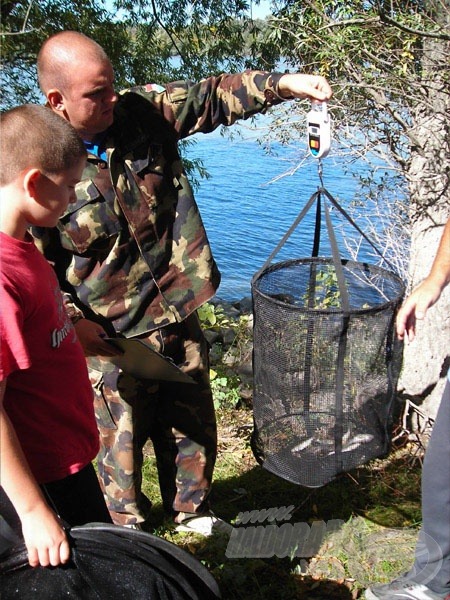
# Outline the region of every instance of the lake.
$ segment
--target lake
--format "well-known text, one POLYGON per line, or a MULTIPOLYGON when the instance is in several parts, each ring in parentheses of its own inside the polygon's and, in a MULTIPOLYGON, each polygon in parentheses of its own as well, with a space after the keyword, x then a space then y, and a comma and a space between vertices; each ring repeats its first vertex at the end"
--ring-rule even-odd
MULTIPOLYGON (((195 136, 197 143, 186 151, 187 158, 201 158, 210 175, 210 179, 201 181, 196 197, 215 257, 222 274, 222 281, 216 297, 228 301, 238 300, 250 295, 250 279, 262 266, 309 199, 320 185, 318 170, 318 160, 308 155, 306 140, 299 141, 298 147, 284 147, 279 144, 274 146, 277 155, 269 155, 256 141, 256 133, 251 134, 246 129, 243 139, 227 139, 217 130, 210 134, 199 134, 195 136), (291 175, 279 178, 302 160, 301 166, 291 175)), ((322 161, 324 186, 345 209, 354 200, 358 189, 358 181, 352 174, 362 174, 367 167, 363 161, 359 164, 353 163, 351 173, 344 173, 345 158, 333 155, 332 151, 322 161)), ((311 256, 315 217, 314 205, 272 262, 293 258, 305 258, 311 256)), ((344 226, 342 232, 345 237, 360 237, 354 228, 344 220, 337 219, 344 226)), ((319 255, 330 256, 325 222, 322 227, 323 250, 319 255)), ((365 251, 371 251, 368 243, 358 260, 368 260, 365 251)), ((342 255, 350 259, 342 243, 342 255)), ((359 227, 364 231, 364 223, 358 222, 359 227)), ((342 234, 337 232, 341 243, 342 234)))

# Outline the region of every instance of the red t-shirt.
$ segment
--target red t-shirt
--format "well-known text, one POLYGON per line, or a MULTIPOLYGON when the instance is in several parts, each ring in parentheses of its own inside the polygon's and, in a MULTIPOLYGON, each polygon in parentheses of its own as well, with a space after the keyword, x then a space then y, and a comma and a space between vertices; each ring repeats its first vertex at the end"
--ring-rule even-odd
POLYGON ((33 473, 39 483, 55 481, 77 472, 91 461, 98 453, 99 439, 93 409, 93 392, 89 381, 84 354, 73 327, 64 310, 61 293, 54 271, 38 250, 32 241, 20 241, 0 232, 0 380, 7 379, 4 401, 5 409, 14 427, 33 473))

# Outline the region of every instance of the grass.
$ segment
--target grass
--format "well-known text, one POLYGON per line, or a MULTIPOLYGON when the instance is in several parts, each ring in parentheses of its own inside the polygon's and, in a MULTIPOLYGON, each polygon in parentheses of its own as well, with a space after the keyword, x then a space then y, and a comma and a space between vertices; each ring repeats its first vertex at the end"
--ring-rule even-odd
POLYGON ((323 599, 352 599, 362 597, 362 590, 374 581, 386 582, 405 570, 411 565, 420 518, 420 461, 411 461, 411 448, 396 448, 387 459, 374 461, 347 474, 320 488, 309 489, 288 482, 266 471, 254 460, 249 442, 252 429, 252 412, 244 408, 239 410, 218 410, 219 451, 211 500, 215 513, 235 525, 239 512, 292 506, 290 524, 340 520, 340 526, 323 540, 313 557, 230 558, 226 556, 228 537, 217 535, 206 539, 193 534, 177 533, 165 522, 160 500, 154 459, 150 446, 146 454, 144 470, 144 492, 153 500, 154 508, 149 530, 182 547, 196 556, 214 575, 221 589, 224 600, 323 599))

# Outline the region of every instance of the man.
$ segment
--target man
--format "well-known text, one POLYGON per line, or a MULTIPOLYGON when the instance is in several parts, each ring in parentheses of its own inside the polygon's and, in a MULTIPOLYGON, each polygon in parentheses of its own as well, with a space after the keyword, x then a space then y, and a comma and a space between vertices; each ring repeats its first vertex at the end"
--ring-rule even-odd
MULTIPOLYGON (((416 550, 414 565, 410 572, 388 584, 376 586, 367 590, 365 596, 367 600, 450 600, 450 369, 428 447, 425 456, 422 479, 422 525, 416 550)), ((436 303, 445 287, 450 283, 450 218, 446 224, 430 273, 405 301, 397 316, 397 332, 400 340, 407 336, 411 342, 415 336, 416 319, 424 319, 428 309, 436 303)))
POLYGON ((146 521, 151 504, 141 491, 142 446, 151 438, 156 456, 163 506, 182 530, 195 530, 207 535, 221 523, 209 510, 208 499, 216 453, 216 424, 210 387, 207 345, 197 320, 196 309, 213 296, 221 280, 177 148, 177 141, 197 132, 210 132, 221 124, 230 125, 238 118, 246 118, 288 98, 309 97, 325 102, 332 94, 326 79, 316 76, 254 72, 208 78, 198 83, 185 82, 137 87, 116 95, 113 84, 113 68, 102 48, 81 33, 66 31, 51 37, 44 44, 38 56, 39 83, 51 109, 70 122, 86 143, 89 155, 82 183, 77 188, 78 202, 62 219, 50 236, 39 230, 34 231, 47 257, 53 261, 63 287, 72 296, 67 305, 88 358, 93 387, 96 394, 95 407, 101 443, 98 465, 110 511, 115 523, 131 525, 146 521), (106 334, 142 338, 182 368, 197 384, 133 379, 104 358, 112 355, 111 348, 101 337, 106 334))

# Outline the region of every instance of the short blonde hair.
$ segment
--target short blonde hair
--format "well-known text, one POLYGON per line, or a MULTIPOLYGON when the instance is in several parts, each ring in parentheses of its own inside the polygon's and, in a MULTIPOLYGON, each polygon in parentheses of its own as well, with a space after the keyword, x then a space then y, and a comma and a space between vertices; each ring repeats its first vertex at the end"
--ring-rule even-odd
POLYGON ((79 160, 87 155, 83 142, 74 129, 65 119, 55 113, 51 109, 44 106, 25 104, 1 113, 0 118, 0 186, 7 185, 16 179, 21 172, 28 168, 37 168, 43 172, 49 174, 59 173, 69 169, 77 164, 79 160))

